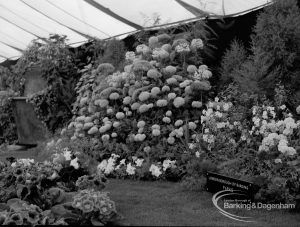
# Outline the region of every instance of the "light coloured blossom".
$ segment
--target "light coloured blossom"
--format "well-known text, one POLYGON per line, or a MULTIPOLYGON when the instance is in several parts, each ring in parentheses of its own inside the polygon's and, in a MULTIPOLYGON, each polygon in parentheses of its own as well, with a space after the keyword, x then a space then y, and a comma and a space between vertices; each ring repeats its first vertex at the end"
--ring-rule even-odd
POLYGON ((141 167, 144 161, 144 159, 137 159, 136 158, 135 163, 137 167, 141 167))
POLYGON ((174 144, 175 142, 175 138, 173 137, 168 137, 167 142, 170 144, 174 144))
POLYGON ((146 91, 145 92, 141 92, 141 94, 139 96, 139 100, 143 102, 144 101, 148 100, 150 97, 150 93, 146 91))
POLYGON ((168 117, 164 117, 163 120, 163 122, 169 124, 171 121, 172 120, 168 117))
POLYGON ((162 174, 162 173, 159 167, 153 164, 152 164, 149 169, 149 170, 153 176, 158 177, 162 174))
POLYGON ((152 131, 152 135, 155 136, 160 136, 160 130, 158 129, 153 129, 152 131))
POLYGON ((140 104, 136 102, 137 103, 133 103, 131 106, 131 109, 134 110, 135 110, 139 109, 140 105, 140 104))
POLYGON ((129 175, 134 175, 135 173, 136 168, 135 167, 130 164, 132 163, 128 163, 126 167, 126 173, 129 175))
POLYGON ((146 122, 144 121, 140 121, 137 123, 137 127, 140 128, 144 128, 146 124, 146 122))
POLYGON ((168 95, 168 99, 171 100, 176 98, 176 93, 169 93, 168 95))
POLYGON ((192 107, 197 108, 201 108, 202 106, 202 102, 198 101, 193 101, 192 103, 192 107))
POLYGON ((164 99, 159 99, 161 100, 157 100, 156 105, 159 107, 164 107, 168 105, 168 101, 164 99))
POLYGON ((171 117, 172 115, 172 111, 168 110, 166 113, 167 118, 168 117, 171 117))
POLYGON ((172 77, 173 78, 169 78, 166 80, 167 84, 172 85, 176 84, 175 85, 178 83, 176 79, 172 77))
POLYGON ((126 51, 125 58, 125 59, 132 62, 133 60, 134 62, 135 57, 136 57, 134 52, 132 51, 128 51, 127 53, 126 51))
POLYGON ((125 114, 123 112, 119 112, 117 113, 116 114, 116 118, 120 120, 125 118, 125 114))
POLYGON ((104 134, 104 136, 103 134, 101 138, 103 142, 105 142, 109 141, 110 137, 108 134, 104 134))
POLYGON ((154 98, 155 97, 160 93, 160 88, 158 87, 153 87, 151 90, 151 94, 154 98))
POLYGON ((176 164, 176 160, 172 161, 168 159, 164 160, 162 165, 163 167, 163 171, 165 171, 169 168, 175 168, 176 167, 175 162, 176 164))
POLYGON ((162 92, 169 92, 170 91, 170 87, 166 85, 165 84, 162 88, 162 92))
POLYGON ((191 42, 191 48, 192 50, 203 49, 204 45, 202 39, 198 38, 197 39, 193 39, 191 42))
POLYGON ((173 105, 177 108, 178 108, 182 106, 186 103, 185 102, 184 98, 180 97, 176 97, 174 100, 173 105))
POLYGON ((129 105, 131 102, 132 98, 130 96, 126 96, 125 98, 124 96, 123 103, 125 105, 129 105))
POLYGON ((177 120, 174 124, 176 127, 181 126, 183 124, 183 120, 177 120))
POLYGON ((71 160, 70 165, 71 166, 72 166, 76 169, 80 168, 79 167, 78 159, 76 156, 76 158, 71 160))
POLYGON ((198 127, 197 126, 194 122, 190 122, 189 121, 188 126, 190 130, 194 130, 198 127))
POLYGON ((139 112, 142 113, 146 112, 150 109, 149 108, 147 104, 142 104, 138 109, 139 112))

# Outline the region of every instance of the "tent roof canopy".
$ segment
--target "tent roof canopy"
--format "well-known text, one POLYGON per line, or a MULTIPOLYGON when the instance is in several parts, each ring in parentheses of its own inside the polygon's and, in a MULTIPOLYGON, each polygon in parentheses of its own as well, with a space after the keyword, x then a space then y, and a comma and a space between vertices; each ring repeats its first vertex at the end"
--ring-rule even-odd
POLYGON ((167 0, 76 0, 0 0, 0 24, 1 28, 0 35, 0 62, 9 59, 15 59, 21 56, 23 51, 34 38, 48 38, 50 34, 56 34, 67 35, 68 42, 71 46, 75 46, 92 38, 106 39, 123 34, 129 34, 144 29, 152 29, 154 24, 156 27, 201 19, 207 16, 214 18, 230 16, 237 16, 244 13, 261 8, 273 1, 271 0, 167 0))

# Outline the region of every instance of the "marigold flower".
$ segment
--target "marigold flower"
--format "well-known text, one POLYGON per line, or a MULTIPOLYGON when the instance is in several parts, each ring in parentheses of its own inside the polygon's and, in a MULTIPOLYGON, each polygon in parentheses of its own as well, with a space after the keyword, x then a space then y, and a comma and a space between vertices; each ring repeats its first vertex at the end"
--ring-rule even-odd
POLYGON ((185 102, 184 98, 180 97, 176 97, 174 100, 173 105, 177 108, 178 108, 182 106, 186 103, 185 102))
POLYGON ((111 134, 112 139, 113 138, 116 138, 117 136, 117 132, 116 134, 115 132, 111 134))

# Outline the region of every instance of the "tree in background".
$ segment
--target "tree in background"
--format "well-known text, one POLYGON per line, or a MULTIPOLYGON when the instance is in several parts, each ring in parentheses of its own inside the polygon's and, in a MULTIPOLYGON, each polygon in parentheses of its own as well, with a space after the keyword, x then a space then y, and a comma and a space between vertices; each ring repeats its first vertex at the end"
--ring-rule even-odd
POLYGON ((275 94, 275 89, 280 83, 288 91, 289 95, 288 104, 295 109, 300 103, 300 79, 299 75, 300 71, 300 13, 296 0, 278 0, 273 4, 265 8, 263 12, 258 16, 256 25, 253 30, 253 34, 251 37, 251 47, 248 56, 243 46, 239 42, 234 42, 224 56, 221 68, 221 73, 224 81, 228 82, 232 81, 237 83, 242 90, 249 93, 254 93, 263 94, 272 99, 275 94))

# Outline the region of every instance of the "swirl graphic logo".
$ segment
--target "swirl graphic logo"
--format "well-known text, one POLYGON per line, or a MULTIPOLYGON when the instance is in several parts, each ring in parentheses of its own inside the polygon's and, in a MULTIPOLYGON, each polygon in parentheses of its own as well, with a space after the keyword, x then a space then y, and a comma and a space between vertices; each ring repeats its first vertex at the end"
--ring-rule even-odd
POLYGON ((252 220, 252 217, 246 217, 240 216, 233 214, 230 213, 221 208, 218 204, 218 201, 223 198, 227 197, 238 196, 245 196, 246 198, 246 194, 244 192, 236 190, 222 190, 213 195, 212 201, 214 205, 218 210, 220 213, 227 217, 237 221, 245 222, 249 223, 253 223, 256 222, 252 220))

